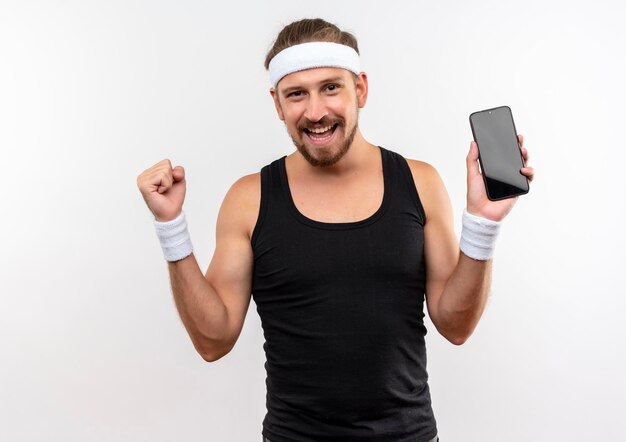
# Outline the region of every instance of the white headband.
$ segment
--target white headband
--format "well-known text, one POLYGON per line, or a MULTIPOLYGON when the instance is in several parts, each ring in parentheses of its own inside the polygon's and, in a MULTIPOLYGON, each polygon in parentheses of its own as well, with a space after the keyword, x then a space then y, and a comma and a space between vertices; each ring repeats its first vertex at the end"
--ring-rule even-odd
POLYGON ((329 42, 309 42, 292 46, 283 50, 273 57, 269 64, 269 73, 271 85, 275 88, 280 80, 287 75, 299 71, 312 68, 329 67, 334 67, 346 69, 358 75, 360 74, 360 63, 358 53, 351 47, 341 44, 329 42))

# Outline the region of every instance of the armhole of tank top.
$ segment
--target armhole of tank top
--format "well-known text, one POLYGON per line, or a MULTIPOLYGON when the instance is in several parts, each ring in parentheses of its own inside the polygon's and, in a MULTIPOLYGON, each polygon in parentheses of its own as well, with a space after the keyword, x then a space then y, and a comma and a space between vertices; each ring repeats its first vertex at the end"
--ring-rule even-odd
POLYGON ((422 225, 424 226, 426 222, 426 214, 420 199, 418 190, 415 183, 409 164, 405 157, 400 156, 403 164, 402 169, 404 170, 406 182, 413 200, 418 210, 419 215, 421 219, 422 225))
POLYGON ((259 212, 251 238, 251 245, 253 250, 261 230, 265 217, 267 209, 268 192, 269 184, 269 166, 264 166, 261 170, 260 176, 261 182, 261 193, 259 212))

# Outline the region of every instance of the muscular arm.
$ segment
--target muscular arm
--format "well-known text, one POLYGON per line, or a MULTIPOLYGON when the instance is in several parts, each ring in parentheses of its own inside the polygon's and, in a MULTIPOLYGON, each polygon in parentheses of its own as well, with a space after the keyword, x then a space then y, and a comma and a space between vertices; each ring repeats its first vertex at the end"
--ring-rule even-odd
POLYGON ((194 254, 179 261, 168 263, 171 285, 176 306, 182 321, 198 353, 207 361, 217 360, 218 351, 225 339, 226 325, 228 321, 228 314, 224 303, 215 290, 204 277, 195 258, 194 254))
POLYGON ((426 299, 429 315, 438 332, 448 340, 457 345, 463 344, 469 337, 477 325, 484 310, 490 288, 492 261, 476 261, 460 252, 458 241, 454 232, 453 214, 449 197, 440 176, 433 167, 424 162, 408 160, 426 214, 425 235, 425 256, 427 273, 426 290, 426 299))
POLYGON ((260 181, 259 174, 252 174, 241 178, 230 188, 219 211, 216 230, 216 246, 214 255, 204 277, 193 254, 183 260, 168 263, 171 283, 176 305, 184 325, 197 351, 205 360, 212 362, 224 356, 233 348, 241 332, 250 301, 253 265, 253 254, 249 236, 250 226, 256 218, 260 197, 260 181))

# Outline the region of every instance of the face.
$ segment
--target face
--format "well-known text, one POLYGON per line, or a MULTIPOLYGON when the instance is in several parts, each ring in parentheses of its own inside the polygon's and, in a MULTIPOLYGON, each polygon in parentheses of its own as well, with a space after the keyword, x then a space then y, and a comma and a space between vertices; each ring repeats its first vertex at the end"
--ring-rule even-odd
POLYGON ((364 72, 355 79, 353 74, 345 69, 335 68, 314 68, 290 74, 280 80, 276 90, 270 89, 280 119, 284 121, 288 132, 298 150, 311 165, 317 167, 325 167, 335 164, 347 153, 357 132, 359 108, 365 105, 367 94, 367 78, 364 72))

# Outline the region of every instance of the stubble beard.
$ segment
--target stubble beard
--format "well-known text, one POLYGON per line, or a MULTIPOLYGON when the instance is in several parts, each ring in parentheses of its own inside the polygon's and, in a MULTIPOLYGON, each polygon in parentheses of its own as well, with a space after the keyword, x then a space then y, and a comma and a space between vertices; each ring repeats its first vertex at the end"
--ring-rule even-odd
MULTIPOLYGON (((330 152, 320 158, 313 156, 304 143, 300 143, 288 130, 288 132, 293 142, 297 149, 307 161, 310 164, 314 167, 326 167, 331 166, 338 162, 349 150, 353 142, 358 126, 358 110, 354 125, 349 131, 349 132, 335 153, 330 152)), ((338 127, 334 130, 336 131, 340 129, 345 130, 345 119, 341 119, 337 121, 338 127)), ((302 129, 307 127, 305 123, 302 127, 298 126, 298 133, 302 134, 302 137, 306 137, 302 129)), ((318 151, 327 151, 328 148, 319 148, 313 147, 318 151)))

